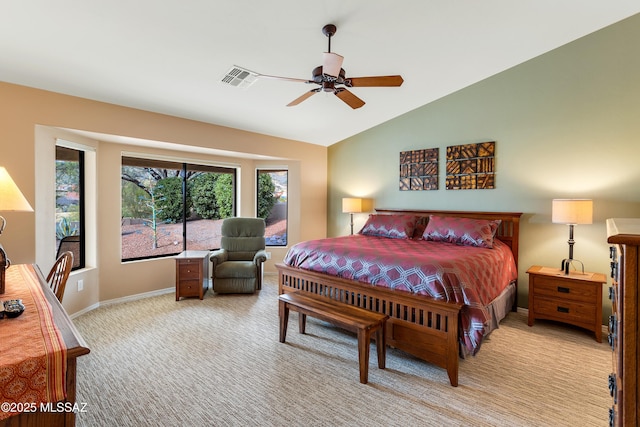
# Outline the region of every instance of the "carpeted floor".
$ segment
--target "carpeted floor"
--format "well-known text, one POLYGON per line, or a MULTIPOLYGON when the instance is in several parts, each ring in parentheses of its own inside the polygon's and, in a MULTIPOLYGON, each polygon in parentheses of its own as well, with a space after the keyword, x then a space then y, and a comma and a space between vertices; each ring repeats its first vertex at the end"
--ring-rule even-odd
POLYGON ((446 372, 393 349, 387 349, 387 369, 379 370, 372 345, 368 385, 359 384, 356 336, 309 317, 306 336, 297 332, 297 314, 292 312, 286 344, 278 343, 277 276, 267 276, 263 290, 254 295, 216 295, 209 291, 203 300, 189 299, 176 302, 173 294, 102 307, 73 320, 92 352, 78 360, 78 402, 87 403, 86 412, 78 414, 77 426, 471 426, 606 426, 611 399, 607 389, 607 376, 611 369, 611 353, 605 343, 598 344, 589 332, 544 322, 528 327, 524 315, 512 312, 485 342, 477 357, 461 360, 459 387, 450 387, 446 372))

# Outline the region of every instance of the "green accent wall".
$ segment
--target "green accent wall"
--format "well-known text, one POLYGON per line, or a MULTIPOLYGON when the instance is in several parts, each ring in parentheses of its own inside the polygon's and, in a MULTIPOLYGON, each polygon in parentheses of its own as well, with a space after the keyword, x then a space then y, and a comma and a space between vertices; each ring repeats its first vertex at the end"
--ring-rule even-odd
MULTIPOLYGON (((528 278, 525 271, 532 265, 559 266, 561 260, 568 256, 568 226, 551 223, 551 199, 556 198, 592 198, 594 202, 594 224, 576 226, 574 257, 584 262, 585 270, 609 274, 609 267, 605 220, 610 217, 640 217, 640 14, 625 20, 549 52, 329 147, 328 156, 328 235, 335 236, 349 234, 349 215, 341 213, 341 197, 371 197, 378 208, 416 208, 523 212, 520 243, 518 304, 522 307, 528 307, 528 278), (446 146, 496 141, 496 188, 481 190, 445 190, 446 146), (434 191, 399 191, 399 153, 403 151, 440 147, 439 189, 434 191)), ((610 314, 607 286, 603 286, 604 319, 610 314)), ((354 214, 355 229, 361 228, 367 218, 367 214, 354 214)))

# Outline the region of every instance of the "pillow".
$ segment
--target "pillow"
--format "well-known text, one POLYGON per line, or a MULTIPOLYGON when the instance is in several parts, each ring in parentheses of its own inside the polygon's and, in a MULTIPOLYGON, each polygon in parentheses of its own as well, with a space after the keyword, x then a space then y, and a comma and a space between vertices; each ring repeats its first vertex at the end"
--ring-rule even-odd
POLYGON ((423 236, 425 240, 448 242, 464 245, 488 248, 493 248, 494 237, 501 220, 487 220, 458 217, 441 217, 431 215, 423 236))
POLYGON ((413 215, 396 215, 370 214, 368 220, 358 234, 366 235, 402 239, 408 239, 412 237, 417 217, 413 215))

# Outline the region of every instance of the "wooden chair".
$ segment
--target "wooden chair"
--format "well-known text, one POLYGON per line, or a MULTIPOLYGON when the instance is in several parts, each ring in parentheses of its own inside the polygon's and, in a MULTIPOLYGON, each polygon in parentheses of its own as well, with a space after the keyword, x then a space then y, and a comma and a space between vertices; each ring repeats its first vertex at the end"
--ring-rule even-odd
POLYGON ((67 280, 72 269, 74 257, 72 252, 66 251, 61 254, 56 260, 47 277, 46 280, 54 294, 61 303, 62 301, 67 280))
POLYGON ((73 268, 80 267, 80 235, 74 235, 70 236, 66 236, 60 241, 56 256, 57 259, 63 252, 70 251, 73 253, 74 257, 73 268))

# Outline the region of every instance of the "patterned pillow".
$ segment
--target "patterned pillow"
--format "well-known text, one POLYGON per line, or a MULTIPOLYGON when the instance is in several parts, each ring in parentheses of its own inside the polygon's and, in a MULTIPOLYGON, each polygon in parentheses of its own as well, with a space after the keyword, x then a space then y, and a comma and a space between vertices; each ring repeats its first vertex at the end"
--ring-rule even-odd
POLYGON ((368 220, 358 234, 374 236, 403 239, 408 239, 412 237, 417 217, 413 215, 396 215, 370 214, 368 220))
POLYGON ((424 240, 438 241, 489 248, 493 248, 494 236, 502 220, 487 220, 457 217, 440 217, 431 215, 423 236, 424 240))

